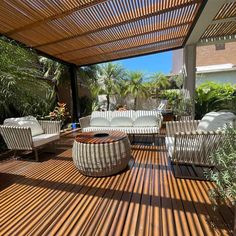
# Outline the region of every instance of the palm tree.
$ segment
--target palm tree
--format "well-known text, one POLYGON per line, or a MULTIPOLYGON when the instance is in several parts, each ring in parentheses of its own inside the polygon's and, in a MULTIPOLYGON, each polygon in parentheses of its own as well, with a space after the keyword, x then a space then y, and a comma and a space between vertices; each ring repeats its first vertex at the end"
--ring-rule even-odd
POLYGON ((151 76, 152 82, 156 89, 157 88, 159 90, 167 89, 170 85, 170 83, 168 79, 164 74, 158 72, 156 73, 155 73, 151 76))
POLYGON ((120 87, 120 80, 122 80, 124 78, 125 74, 125 72, 123 68, 118 64, 111 63, 107 63, 103 65, 102 65, 100 69, 100 76, 103 90, 106 95, 107 103, 107 110, 109 110, 110 106, 110 99, 111 95, 113 95, 119 93, 120 87))
POLYGON ((158 72, 154 73, 151 77, 151 81, 150 82, 155 90, 156 95, 156 99, 158 97, 158 93, 161 89, 162 90, 166 89, 171 86, 171 84, 168 79, 163 73, 158 72))
POLYGON ((149 89, 147 85, 147 84, 144 83, 143 78, 144 76, 142 72, 131 72, 128 74, 127 87, 125 94, 129 94, 133 96, 134 98, 134 110, 136 110, 137 106, 137 101, 139 97, 147 97, 149 94, 149 89))

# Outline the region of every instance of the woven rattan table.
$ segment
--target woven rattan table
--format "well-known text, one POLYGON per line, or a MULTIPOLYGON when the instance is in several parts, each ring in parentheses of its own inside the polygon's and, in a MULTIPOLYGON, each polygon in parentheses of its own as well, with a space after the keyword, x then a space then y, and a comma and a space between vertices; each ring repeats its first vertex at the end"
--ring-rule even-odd
POLYGON ((131 150, 130 143, 128 137, 124 132, 116 131, 102 131, 98 132, 83 132, 77 136, 74 142, 72 153, 73 160, 75 165, 82 174, 89 176, 94 176, 99 177, 112 175, 117 173, 126 168, 131 156, 131 150))

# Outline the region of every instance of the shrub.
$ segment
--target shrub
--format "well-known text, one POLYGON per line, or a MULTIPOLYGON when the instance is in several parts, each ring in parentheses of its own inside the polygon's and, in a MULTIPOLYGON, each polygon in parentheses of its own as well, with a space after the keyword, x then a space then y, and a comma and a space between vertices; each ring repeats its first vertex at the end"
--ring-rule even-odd
POLYGON ((236 143, 236 129, 232 128, 233 127, 228 127, 225 132, 226 132, 224 141, 220 147, 211 155, 213 162, 220 170, 216 172, 211 170, 207 175, 215 182, 217 188, 211 191, 210 195, 213 200, 218 200, 228 198, 235 204, 236 198, 236 143))
POLYGON ((179 91, 180 90, 163 90, 162 92, 161 90, 160 96, 159 94, 160 99, 166 99, 168 102, 168 107, 169 105, 172 109, 173 105, 174 107, 175 101, 180 99, 181 95, 179 91))
POLYGON ((217 84, 213 82, 206 82, 199 86, 196 90, 196 102, 195 107, 196 117, 197 119, 201 119, 205 114, 211 111, 228 110, 230 110, 234 112, 236 109, 236 86, 233 86, 229 84, 217 84))

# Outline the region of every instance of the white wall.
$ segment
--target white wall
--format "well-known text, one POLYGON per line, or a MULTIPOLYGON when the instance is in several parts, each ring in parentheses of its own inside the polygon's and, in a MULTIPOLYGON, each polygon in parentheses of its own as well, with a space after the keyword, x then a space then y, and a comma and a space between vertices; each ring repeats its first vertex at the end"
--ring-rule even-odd
POLYGON ((227 83, 236 84, 236 71, 227 71, 223 72, 215 72, 211 73, 197 74, 196 77, 196 87, 197 87, 206 81, 211 81, 217 83, 223 84, 227 83))

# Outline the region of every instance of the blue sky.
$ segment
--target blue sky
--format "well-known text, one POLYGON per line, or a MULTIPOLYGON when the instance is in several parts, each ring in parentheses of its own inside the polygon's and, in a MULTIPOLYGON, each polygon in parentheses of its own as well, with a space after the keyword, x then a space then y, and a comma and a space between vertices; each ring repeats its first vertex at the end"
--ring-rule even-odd
POLYGON ((147 73, 147 74, 155 72, 162 72, 165 74, 169 74, 171 70, 172 64, 172 51, 168 51, 168 52, 159 53, 150 55, 127 59, 116 61, 118 63, 122 64, 126 69, 130 70, 141 71, 147 73))

